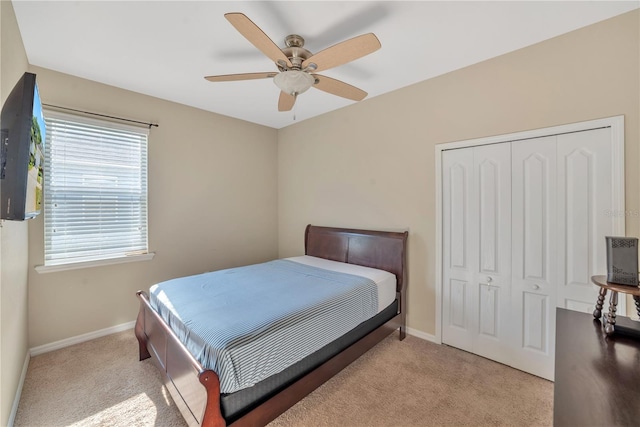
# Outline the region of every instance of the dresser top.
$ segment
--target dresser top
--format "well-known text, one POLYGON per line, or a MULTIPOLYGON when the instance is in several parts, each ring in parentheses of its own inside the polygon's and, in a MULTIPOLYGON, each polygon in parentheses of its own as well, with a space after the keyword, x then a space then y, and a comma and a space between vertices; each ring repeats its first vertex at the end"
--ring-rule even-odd
POLYGON ((555 377, 554 392, 554 426, 598 425, 617 426, 640 425, 640 345, 640 339, 615 334, 607 338, 599 320, 594 320, 593 315, 557 308, 556 327, 555 377))

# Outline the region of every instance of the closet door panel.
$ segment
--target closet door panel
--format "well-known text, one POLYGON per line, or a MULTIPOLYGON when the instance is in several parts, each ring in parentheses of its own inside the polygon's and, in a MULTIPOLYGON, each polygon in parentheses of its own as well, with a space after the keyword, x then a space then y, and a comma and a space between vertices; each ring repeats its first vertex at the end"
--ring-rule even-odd
POLYGON ((481 283, 479 289, 480 293, 479 308, 480 319, 479 320, 479 334, 484 337, 499 340, 501 331, 500 322, 503 315, 500 310, 501 304, 501 292, 500 288, 481 283))
POLYGON ((467 300, 468 286, 469 282, 455 279, 451 279, 450 282, 449 302, 448 309, 450 318, 449 325, 460 329, 466 331, 469 329, 469 320, 467 315, 468 305, 467 300))
POLYGON ((542 294, 525 291, 522 294, 523 298, 522 302, 523 318, 528 320, 523 323, 522 347, 530 351, 539 352, 544 356, 549 352, 548 346, 551 338, 547 335, 550 332, 546 326, 548 316, 550 311, 549 302, 549 297, 542 294))
POLYGON ((549 237, 545 231, 549 226, 548 203, 550 187, 549 178, 549 158, 538 153, 534 153, 521 161, 521 165, 523 169, 522 195, 522 220, 523 236, 522 243, 523 279, 537 280, 549 282, 548 271, 548 261, 545 255, 549 245, 549 237))
MULTIPOLYGON (((598 288, 591 283, 590 277, 594 275, 606 274, 606 252, 605 237, 614 233, 615 212, 611 212, 608 207, 613 206, 613 178, 611 128, 601 128, 587 131, 558 135, 557 155, 558 159, 558 233, 566 238, 558 240, 559 263, 558 270, 558 307, 591 313, 598 294, 598 288)), ((625 304, 619 304, 619 314, 624 314, 625 304)))
POLYGON ((476 258, 472 254, 473 246, 471 233, 475 229, 471 222, 472 208, 473 149, 444 151, 442 159, 443 207, 443 309, 442 317, 443 321, 442 331, 444 343, 472 352, 473 336, 477 327, 472 312, 474 308, 472 286, 474 275, 476 258))
POLYGON ((506 364, 510 363, 509 334, 511 265, 511 174, 510 143, 501 143, 474 148, 474 179, 473 206, 477 206, 472 223, 477 224, 476 245, 474 253, 477 258, 477 268, 475 272, 474 293, 476 320, 478 328, 474 343, 474 352, 478 354, 506 364))
POLYGON ((557 230, 556 225, 556 136, 512 142, 512 225, 513 271, 512 275, 511 300, 513 331, 513 346, 514 356, 512 366, 548 379, 553 379, 555 335, 556 261, 557 256, 556 247, 557 230))

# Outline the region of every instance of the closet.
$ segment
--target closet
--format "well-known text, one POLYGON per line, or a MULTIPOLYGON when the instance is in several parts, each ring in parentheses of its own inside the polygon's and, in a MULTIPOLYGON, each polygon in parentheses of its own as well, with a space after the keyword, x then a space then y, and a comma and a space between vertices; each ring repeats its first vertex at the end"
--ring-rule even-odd
POLYGON ((463 349, 551 380, 554 374, 555 324, 556 306, 592 313, 598 290, 589 282, 592 275, 606 273, 606 256, 605 237, 620 231, 624 218, 612 211, 620 194, 617 164, 613 154, 611 126, 451 149, 441 150, 442 266, 441 325, 443 343, 463 349))

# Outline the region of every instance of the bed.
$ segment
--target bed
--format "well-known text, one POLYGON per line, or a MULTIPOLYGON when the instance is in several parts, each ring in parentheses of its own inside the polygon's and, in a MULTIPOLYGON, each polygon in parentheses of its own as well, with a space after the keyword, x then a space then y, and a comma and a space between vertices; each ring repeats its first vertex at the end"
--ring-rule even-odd
MULTIPOLYGON (((321 290, 323 282, 328 284, 357 272, 353 277, 360 277, 358 268, 379 270, 395 279, 391 296, 384 297, 379 286, 374 299, 363 297, 365 302, 339 326, 349 330, 336 337, 327 337, 318 349, 309 344, 311 352, 293 361, 284 368, 270 366, 280 362, 290 349, 277 354, 276 346, 266 345, 273 354, 259 354, 258 363, 254 362, 262 377, 255 376, 253 371, 248 374, 250 386, 243 386, 245 379, 236 372, 228 375, 221 363, 212 369, 203 355, 212 355, 205 340, 188 341, 191 337, 206 336, 202 329, 214 325, 200 325, 191 320, 180 323, 183 311, 173 317, 166 307, 179 306, 177 300, 184 297, 178 296, 173 299, 173 289, 186 288, 185 282, 165 282, 162 288, 152 287, 150 295, 142 291, 136 292, 141 304, 134 331, 139 343, 140 360, 151 358, 162 374, 165 384, 189 426, 249 426, 266 425, 325 382, 394 331, 399 330, 399 339, 405 338, 405 294, 407 282, 406 257, 407 232, 372 231, 323 227, 308 225, 305 231, 305 256, 271 262, 246 268, 225 270, 228 274, 241 275, 252 269, 259 275, 283 269, 308 277, 311 288, 313 276, 320 277, 314 285, 321 290), (361 322, 356 315, 363 315, 366 320, 361 322), (354 328, 349 322, 358 322, 354 328), (335 271, 324 271, 334 267, 335 271)), ((226 306, 207 300, 195 293, 192 306, 210 306, 224 314, 224 325, 228 321, 235 327, 243 327, 244 322, 238 322, 225 312, 226 306)), ((277 329, 279 334, 277 341, 296 340, 303 346, 304 337, 315 334, 302 333, 295 329, 277 329)), ((208 287, 202 282, 219 276, 191 276, 192 288, 198 290, 208 287)), ((363 279, 357 286, 369 289, 382 275, 374 272, 375 277, 363 279)), ((249 346, 265 335, 262 331, 258 337, 243 338, 242 342, 249 346)), ((239 358, 232 354, 229 365, 231 369, 237 368, 239 358)), ((226 357, 217 352, 213 360, 222 361, 226 357)), ((326 318, 336 318, 335 314, 328 312, 326 318)), ((313 306, 312 313, 323 313, 313 306)), ((261 304, 269 308, 274 304, 261 304)))

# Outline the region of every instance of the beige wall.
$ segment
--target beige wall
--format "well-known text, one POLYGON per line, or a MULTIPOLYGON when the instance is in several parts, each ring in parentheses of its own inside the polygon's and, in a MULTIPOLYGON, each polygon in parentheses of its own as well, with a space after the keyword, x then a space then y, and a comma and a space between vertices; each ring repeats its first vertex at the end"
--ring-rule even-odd
POLYGON ((29 346, 34 347, 135 320, 138 307, 135 291, 169 278, 274 259, 277 255, 277 135, 276 130, 33 66, 30 70, 37 74, 42 102, 104 114, 158 123, 160 128, 152 128, 149 141, 149 246, 156 254, 154 260, 45 274, 34 272, 34 266, 43 264, 43 215, 29 222, 29 346))
MULTIPOLYGON (((6 425, 9 417, 27 353, 28 347, 27 314, 28 310, 27 297, 28 227, 26 222, 10 221, 2 221, 0 232, 0 425, 6 425)), ((0 96, 2 104, 17 81, 27 69, 28 63, 11 2, 1 1, 0 6, 0 96)))
MULTIPOLYGON (((410 230, 409 251, 408 323, 409 327, 435 335, 435 253, 440 249, 435 246, 435 172, 434 145, 441 143, 508 133, 625 114, 626 162, 626 209, 634 213, 640 209, 638 165, 639 157, 639 82, 640 78, 639 55, 640 14, 638 10, 502 56, 290 126, 279 131, 279 162, 278 177, 279 199, 279 256, 288 256, 303 253, 303 243, 299 237, 307 223, 349 227, 410 230)), ((627 217, 627 235, 638 236, 640 229, 638 214, 627 217)))

